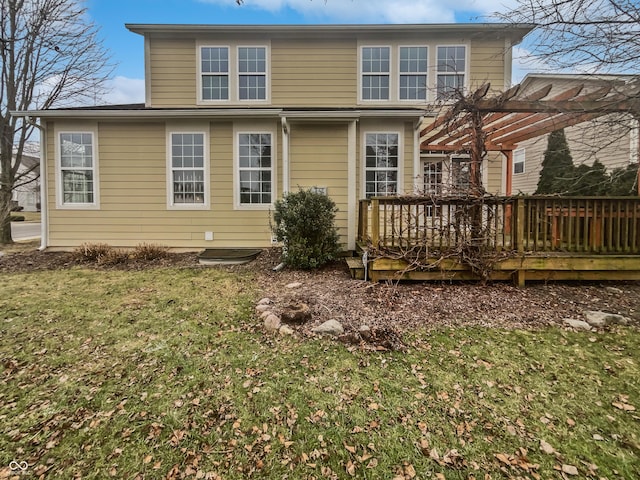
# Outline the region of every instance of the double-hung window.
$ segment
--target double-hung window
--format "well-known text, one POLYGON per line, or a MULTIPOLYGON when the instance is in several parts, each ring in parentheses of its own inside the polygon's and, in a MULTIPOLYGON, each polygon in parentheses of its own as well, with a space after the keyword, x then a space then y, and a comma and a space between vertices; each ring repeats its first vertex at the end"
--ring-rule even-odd
POLYGON ((391 56, 390 47, 381 46, 383 47, 362 47, 361 53, 362 91, 362 100, 388 100, 390 89, 390 74, 391 56))
POLYGON ((201 55, 201 72, 202 100, 229 100, 229 47, 201 47, 200 53, 201 55))
POLYGON ((266 47, 238 47, 238 90, 239 100, 266 100, 267 84, 267 51, 266 47))
POLYGON ((365 136, 366 147, 365 170, 365 185, 366 197, 393 195, 397 193, 398 189, 399 141, 399 135, 396 133, 367 133, 365 136))
POLYGON ((59 133, 60 172, 61 204, 69 206, 97 205, 96 190, 96 165, 94 151, 94 138, 91 132, 77 132, 72 133, 59 133))
POLYGON ((272 157, 272 133, 238 133, 238 140, 239 195, 240 205, 270 205, 272 201, 273 164, 272 157))
POLYGON ((170 204, 175 207, 188 207, 199 206, 203 207, 207 205, 207 192, 205 148, 205 133, 170 133, 171 150, 170 165, 170 204))
POLYGON ((427 56, 428 50, 426 46, 413 46, 409 47, 399 47, 399 96, 400 100, 426 100, 427 96, 427 56))
POLYGON ((513 151, 513 174, 521 174, 525 172, 525 149, 518 149, 513 151))
POLYGON ((466 65, 466 46, 437 46, 437 99, 444 100, 451 98, 454 94, 463 92, 465 83, 466 65))

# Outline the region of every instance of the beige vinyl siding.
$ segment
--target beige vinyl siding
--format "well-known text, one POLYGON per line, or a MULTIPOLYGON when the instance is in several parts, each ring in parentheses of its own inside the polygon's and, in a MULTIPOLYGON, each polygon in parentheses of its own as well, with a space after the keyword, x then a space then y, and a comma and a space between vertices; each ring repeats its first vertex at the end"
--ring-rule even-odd
MULTIPOLYGON (((232 121, 210 123, 210 160, 211 210, 167 210, 167 186, 166 131, 164 122, 148 123, 99 123, 99 128, 100 210, 74 210, 56 209, 55 188, 49 190, 50 247, 72 248, 84 242, 104 242, 117 247, 132 247, 142 242, 152 242, 172 247, 197 249, 216 246, 225 247, 236 246, 259 247, 270 246, 269 211, 236 211, 233 207, 232 121), (204 241, 205 231, 214 232, 214 241, 204 241)), ((55 156, 53 135, 48 135, 48 183, 55 186, 55 156)), ((281 158, 278 151, 273 157, 281 158)))
POLYGON ((150 82, 152 107, 180 107, 195 106, 197 95, 197 70, 196 45, 194 39, 162 38, 156 38, 152 36, 149 40, 150 46, 150 69, 151 77, 150 82))
POLYGON ((503 39, 498 40, 484 40, 471 43, 470 54, 470 65, 469 72, 470 76, 469 87, 472 92, 486 82, 491 83, 491 90, 496 92, 501 91, 505 88, 505 44, 503 39))
MULTIPOLYGON (((607 116, 596 120, 564 129, 566 135, 574 165, 586 164, 591 166, 597 158, 609 172, 616 168, 626 168, 632 160, 629 130, 630 125, 616 124, 617 119, 612 116, 607 116)), ((537 188, 545 150, 548 144, 548 134, 522 143, 517 148, 525 148, 525 173, 513 175, 513 193, 521 193, 533 194, 537 188)))
POLYGON ((497 195, 504 194, 502 186, 503 182, 503 154, 496 152, 489 152, 486 158, 484 167, 487 171, 485 188, 489 194, 497 195))
POLYGON ((406 122, 400 135, 404 135, 403 156, 404 170, 403 168, 404 175, 403 182, 404 184, 402 194, 414 194, 414 189, 416 174, 414 171, 414 150, 413 143, 414 139, 413 134, 413 122, 406 122))
POLYGON ((300 188, 305 189, 311 187, 327 187, 327 192, 329 196, 336 204, 339 210, 336 216, 336 223, 341 243, 346 249, 348 224, 347 225, 348 193, 347 167, 348 149, 347 123, 333 124, 291 123, 289 145, 290 159, 290 188, 293 193, 300 188))
POLYGON ((341 107, 355 104, 357 96, 357 48, 355 39, 310 39, 295 41, 278 39, 272 41, 272 104, 291 107, 341 107))

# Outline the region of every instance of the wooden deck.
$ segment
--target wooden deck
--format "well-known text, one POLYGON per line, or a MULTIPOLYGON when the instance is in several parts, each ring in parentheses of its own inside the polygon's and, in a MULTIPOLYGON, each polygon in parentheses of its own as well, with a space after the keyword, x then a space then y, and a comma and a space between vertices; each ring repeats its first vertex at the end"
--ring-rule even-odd
POLYGON ((632 197, 607 198, 587 197, 526 197, 436 198, 408 197, 378 197, 360 201, 358 232, 358 243, 361 253, 366 252, 366 263, 359 269, 353 261, 350 267, 353 274, 375 281, 390 279, 399 280, 512 280, 521 286, 528 280, 640 280, 640 198, 632 197))

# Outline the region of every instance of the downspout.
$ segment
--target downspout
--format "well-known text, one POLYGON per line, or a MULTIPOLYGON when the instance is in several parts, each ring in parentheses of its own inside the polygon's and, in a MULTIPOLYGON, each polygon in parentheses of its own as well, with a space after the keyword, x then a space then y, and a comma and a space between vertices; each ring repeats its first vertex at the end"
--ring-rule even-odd
POLYGON ((289 126, 286 117, 282 116, 281 118, 282 130, 282 171, 283 169, 282 178, 282 184, 283 194, 289 192, 289 126))
POLYGON ((28 116, 25 118, 26 122, 40 130, 40 200, 41 222, 41 243, 39 250, 44 251, 48 246, 48 206, 47 183, 47 158, 46 154, 47 142, 47 132, 46 128, 39 124, 31 117, 28 116))
POLYGON ((413 162, 414 194, 418 193, 420 189, 419 185, 420 169, 420 155, 421 151, 420 140, 420 135, 421 127, 425 117, 424 115, 421 115, 414 126, 414 149, 413 162))

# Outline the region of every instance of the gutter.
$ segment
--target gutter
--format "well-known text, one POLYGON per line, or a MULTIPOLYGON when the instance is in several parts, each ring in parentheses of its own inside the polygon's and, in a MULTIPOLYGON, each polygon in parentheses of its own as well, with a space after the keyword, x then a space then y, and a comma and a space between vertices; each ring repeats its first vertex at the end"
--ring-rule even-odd
POLYGON ((59 110, 55 109, 49 110, 15 111, 10 112, 12 116, 21 117, 36 117, 71 118, 75 119, 82 118, 115 118, 119 119, 126 118, 141 118, 145 119, 152 118, 164 119, 169 118, 191 118, 196 117, 235 118, 249 115, 252 117, 276 117, 281 114, 282 109, 237 109, 215 110, 200 108, 194 108, 192 109, 177 109, 129 110, 125 109, 115 110, 105 110, 79 109, 59 110))

